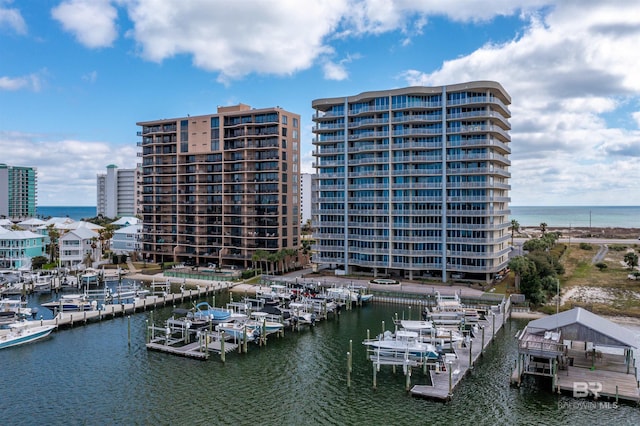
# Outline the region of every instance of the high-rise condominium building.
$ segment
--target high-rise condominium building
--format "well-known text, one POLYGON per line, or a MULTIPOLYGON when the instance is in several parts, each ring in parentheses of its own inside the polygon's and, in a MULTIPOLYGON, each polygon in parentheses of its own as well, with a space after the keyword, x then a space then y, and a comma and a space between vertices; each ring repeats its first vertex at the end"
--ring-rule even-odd
POLYGON ((256 259, 253 254, 277 253, 285 249, 297 249, 299 245, 300 204, 299 191, 300 148, 299 144, 300 116, 279 108, 253 109, 247 105, 218 107, 217 114, 140 122, 142 141, 142 200, 143 232, 142 251, 146 258, 156 261, 174 261, 197 264, 234 265, 248 268, 256 259))
POLYGON ((127 216, 135 216, 137 213, 137 183, 140 172, 140 169, 120 169, 115 165, 108 165, 106 173, 97 174, 97 215, 101 215, 105 217, 111 218, 127 216))
POLYGON ((498 82, 477 81, 438 87, 415 87, 363 93, 353 96, 314 100, 314 153, 318 175, 316 204, 314 208, 315 245, 313 262, 334 265, 350 272, 367 271, 376 276, 387 275, 415 279, 421 277, 460 278, 488 280, 508 264, 509 242, 510 114, 510 97, 498 82))
POLYGON ((17 221, 36 216, 37 211, 37 175, 36 168, 30 167, 9 166, 5 164, 0 164, 0 217, 4 217, 12 220, 17 221))

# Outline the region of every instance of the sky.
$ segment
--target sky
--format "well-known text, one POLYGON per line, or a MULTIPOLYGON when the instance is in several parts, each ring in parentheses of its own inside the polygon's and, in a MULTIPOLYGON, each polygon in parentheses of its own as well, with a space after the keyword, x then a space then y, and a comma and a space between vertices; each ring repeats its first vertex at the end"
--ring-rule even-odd
POLYGON ((640 2, 621 0, 448 0, 63 0, 0 0, 0 163, 38 168, 38 206, 96 206, 96 174, 105 173, 107 164, 130 169, 140 162, 136 122, 215 113, 218 106, 245 103, 255 108, 280 107, 301 115, 302 171, 312 172, 312 100, 419 85, 436 86, 479 80, 498 81, 511 96, 511 205, 640 205, 640 2))

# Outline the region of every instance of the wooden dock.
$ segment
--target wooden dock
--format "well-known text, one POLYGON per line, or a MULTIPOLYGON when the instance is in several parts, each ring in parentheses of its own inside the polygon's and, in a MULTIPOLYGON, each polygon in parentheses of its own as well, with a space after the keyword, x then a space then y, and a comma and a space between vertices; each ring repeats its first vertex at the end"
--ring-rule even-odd
POLYGON ((194 300, 214 294, 224 288, 214 285, 197 287, 196 289, 184 290, 179 293, 171 293, 160 296, 153 296, 149 295, 144 298, 136 299, 129 303, 107 304, 100 307, 100 309, 83 311, 67 312, 60 312, 52 319, 42 319, 32 322, 42 325, 54 325, 59 328, 70 327, 87 324, 89 322, 100 321, 143 311, 157 307, 171 306, 177 303, 194 300))
POLYGON ((568 366, 566 370, 562 370, 558 372, 556 385, 559 392, 567 392, 573 395, 575 383, 579 383, 580 385, 587 384, 590 391, 590 396, 595 399, 606 398, 618 401, 617 399, 640 403, 640 392, 635 375, 619 372, 601 369, 579 368, 581 367, 568 366))
POLYGON ((453 397, 453 393, 456 387, 461 381, 470 371, 479 358, 484 352, 485 348, 492 342, 495 335, 502 327, 504 323, 505 313, 494 309, 491 314, 487 315, 483 320, 478 321, 479 332, 466 343, 464 347, 455 348, 454 351, 457 357, 453 363, 446 366, 446 371, 439 371, 429 370, 431 381, 431 385, 415 385, 409 390, 412 396, 440 401, 449 401, 453 397))
MULTIPOLYGON (((208 359, 210 351, 221 355, 223 349, 222 342, 218 340, 211 341, 204 345, 202 341, 198 341, 179 346, 175 346, 163 338, 159 338, 146 344, 147 349, 180 356, 197 359, 204 360, 208 359)), ((224 352, 227 353, 234 351, 238 348, 238 345, 230 342, 224 342, 224 352)))

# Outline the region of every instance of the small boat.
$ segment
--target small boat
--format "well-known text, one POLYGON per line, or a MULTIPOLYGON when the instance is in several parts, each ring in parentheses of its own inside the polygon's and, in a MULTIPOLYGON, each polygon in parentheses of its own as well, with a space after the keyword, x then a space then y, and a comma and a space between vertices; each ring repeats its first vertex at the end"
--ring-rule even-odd
POLYGON ((193 318, 197 320, 206 320, 216 322, 221 322, 229 320, 231 318, 232 312, 228 310, 223 308, 213 307, 206 302, 201 302, 196 305, 192 315, 193 318))
POLYGON ((229 337, 234 340, 239 341, 244 341, 245 337, 248 342, 257 340, 256 339, 260 336, 260 332, 258 328, 254 326, 249 325, 244 322, 238 322, 235 321, 231 322, 227 322, 221 323, 216 326, 216 330, 225 333, 229 337))
POLYGON ((141 288, 138 284, 134 283, 133 285, 120 285, 116 286, 115 291, 112 295, 113 300, 123 300, 143 297, 150 294, 150 290, 141 288))
POLYGON ((36 341, 46 337, 57 327, 53 325, 38 325, 31 327, 28 321, 23 321, 13 324, 11 324, 8 332, 0 335, 0 349, 11 347, 36 341))
POLYGON ((267 288, 263 287, 259 287, 256 291, 256 298, 270 300, 274 302, 282 302, 291 300, 295 293, 289 288, 283 285, 277 284, 273 284, 267 288))
POLYGON ((407 357, 413 359, 422 359, 426 358, 433 359, 439 359, 441 356, 434 345, 420 341, 418 332, 413 331, 399 330, 395 333, 387 331, 379 336, 378 339, 366 340, 362 343, 373 350, 374 355, 384 357, 407 357))
POLYGON ((61 296, 58 300, 54 300, 49 302, 43 303, 42 306, 60 312, 66 312, 89 311, 97 309, 97 300, 90 300, 86 294, 66 294, 61 296))
POLYGON ((0 300, 0 325, 7 325, 27 318, 32 316, 33 312, 31 308, 27 307, 27 303, 26 300, 4 298, 0 300))
POLYGON ((373 294, 368 294, 365 292, 366 288, 361 286, 349 286, 347 287, 333 287, 326 290, 327 297, 331 298, 338 301, 346 302, 348 301, 358 303, 362 303, 369 302, 373 298, 373 294))
POLYGON ((32 283, 34 293, 43 293, 51 291, 52 277, 51 275, 44 275, 38 274, 32 283))
POLYGON ((93 268, 87 268, 84 273, 80 276, 79 285, 80 288, 85 288, 94 287, 98 286, 101 282, 101 277, 100 272, 93 268))
POLYGON ((290 302, 286 311, 289 312, 291 319, 300 323, 310 324, 314 325, 317 317, 313 309, 313 305, 308 303, 302 302, 290 302))
POLYGON ((279 322, 269 320, 270 315, 268 313, 259 311, 251 313, 251 318, 245 322, 248 326, 255 327, 262 334, 268 335, 269 334, 275 333, 283 329, 284 325, 279 322))
POLYGON ((433 328, 433 323, 430 321, 408 320, 399 320, 394 322, 398 325, 403 329, 410 331, 414 331, 419 333, 430 332, 433 328))

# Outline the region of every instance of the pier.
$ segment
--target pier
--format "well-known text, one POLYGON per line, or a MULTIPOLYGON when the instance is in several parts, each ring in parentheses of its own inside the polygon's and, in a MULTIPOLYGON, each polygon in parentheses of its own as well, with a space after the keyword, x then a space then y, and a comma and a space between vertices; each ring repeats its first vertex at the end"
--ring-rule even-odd
POLYGON ((171 306, 177 303, 194 300, 200 298, 212 295, 226 288, 218 285, 210 285, 187 290, 183 290, 178 293, 169 293, 162 295, 148 295, 143 298, 138 298, 134 299, 130 302, 114 303, 101 305, 101 309, 69 312, 58 312, 53 319, 41 319, 33 322, 42 325, 54 325, 59 328, 83 325, 93 321, 100 321, 143 311, 157 307, 171 306))
POLYGON ((498 309, 491 309, 484 319, 477 322, 479 331, 475 336, 463 341, 461 346, 452 348, 456 358, 447 355, 445 363, 445 371, 440 370, 428 369, 431 381, 431 385, 415 385, 410 390, 411 396, 441 401, 449 401, 453 396, 455 388, 472 369, 487 348, 492 342, 496 334, 503 326, 505 314, 498 309))

